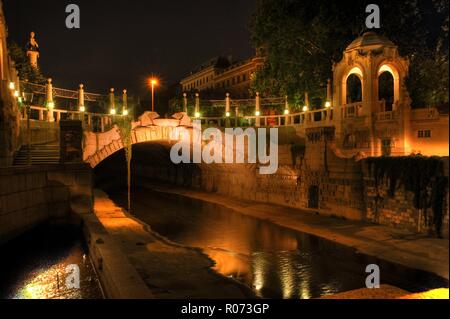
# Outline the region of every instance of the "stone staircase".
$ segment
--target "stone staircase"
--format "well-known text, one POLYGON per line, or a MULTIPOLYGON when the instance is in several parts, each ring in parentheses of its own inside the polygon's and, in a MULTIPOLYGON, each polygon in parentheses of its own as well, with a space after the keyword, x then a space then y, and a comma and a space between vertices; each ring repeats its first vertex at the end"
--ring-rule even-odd
MULTIPOLYGON (((60 161, 60 148, 59 144, 56 143, 52 144, 39 144, 30 146, 30 151, 31 165, 41 165, 58 164, 60 161)), ((24 144, 15 156, 13 166, 28 166, 28 146, 24 144)))

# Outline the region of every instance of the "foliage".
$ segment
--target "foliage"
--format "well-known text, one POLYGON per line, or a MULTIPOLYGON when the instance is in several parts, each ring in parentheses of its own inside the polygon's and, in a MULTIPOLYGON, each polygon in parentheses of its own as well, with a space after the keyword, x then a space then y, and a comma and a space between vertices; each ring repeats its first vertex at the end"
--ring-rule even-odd
POLYGON ((127 188, 128 196, 128 212, 131 212, 131 172, 132 150, 132 134, 131 136, 132 128, 132 116, 119 116, 115 118, 115 124, 119 127, 119 131, 124 148, 127 166, 127 182, 128 190, 127 188))
POLYGON ((27 81, 31 83, 44 84, 46 83, 46 79, 43 75, 40 70, 32 67, 26 54, 23 49, 14 42, 11 42, 8 46, 9 50, 9 54, 12 60, 15 64, 15 67, 18 72, 19 78, 23 81, 27 81))
POLYGON ((372 158, 366 159, 375 182, 377 189, 384 181, 388 181, 389 190, 388 195, 393 197, 400 186, 403 186, 405 190, 414 193, 414 207, 423 210, 425 215, 427 224, 429 225, 433 224, 437 233, 440 234, 442 223, 444 202, 447 190, 448 179, 444 174, 444 164, 441 158, 437 157, 410 156, 408 157, 384 157, 372 158), (432 218, 429 218, 427 212, 430 207, 433 213, 432 218))
MULTIPOLYGON (((303 103, 304 91, 309 91, 312 100, 316 98, 317 103, 322 103, 326 95, 326 87, 327 79, 332 78, 332 64, 341 60, 343 50, 357 37, 365 31, 366 7, 371 1, 285 0, 259 0, 257 8, 250 25, 254 45, 265 50, 267 58, 265 67, 257 73, 252 89, 270 96, 282 96, 287 94, 296 103, 303 103)), ((382 28, 376 32, 386 36, 399 46, 400 54, 408 58, 411 62, 410 76, 406 84, 413 100, 414 106, 427 106, 448 103, 448 2, 441 0, 405 0, 401 1, 386 1, 380 3, 382 28)))

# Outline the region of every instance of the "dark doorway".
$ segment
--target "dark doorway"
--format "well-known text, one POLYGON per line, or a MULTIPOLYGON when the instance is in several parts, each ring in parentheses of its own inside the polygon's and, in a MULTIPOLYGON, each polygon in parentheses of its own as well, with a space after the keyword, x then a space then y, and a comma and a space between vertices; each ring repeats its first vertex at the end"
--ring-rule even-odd
POLYGON ((382 142, 382 156, 391 156, 392 152, 392 140, 390 139, 383 139, 382 142))
POLYGON ((311 209, 318 209, 319 207, 319 187, 317 186, 311 186, 309 187, 308 202, 308 207, 311 209))

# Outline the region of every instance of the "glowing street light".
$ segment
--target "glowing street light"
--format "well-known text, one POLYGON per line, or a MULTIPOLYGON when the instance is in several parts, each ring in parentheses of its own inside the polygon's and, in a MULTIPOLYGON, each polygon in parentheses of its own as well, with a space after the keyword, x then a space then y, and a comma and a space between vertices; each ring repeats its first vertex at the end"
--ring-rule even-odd
POLYGON ((110 111, 110 115, 116 115, 117 113, 116 109, 111 109, 110 111))
POLYGON ((83 113, 86 112, 86 107, 84 106, 80 106, 79 111, 83 113))
POLYGON ((124 116, 128 116, 129 114, 128 110, 124 109, 123 112, 122 116, 123 115, 124 116))
POLYGON ((155 86, 158 86, 159 84, 159 82, 157 78, 150 78, 149 83, 151 87, 152 99, 152 112, 155 112, 155 106, 154 102, 155 94, 155 86))
POLYGON ((230 112, 226 112, 226 116, 228 119, 231 115, 230 112))
POLYGON ((308 112, 309 111, 309 107, 305 105, 303 108, 303 112, 308 112))
POLYGON ((289 115, 290 113, 290 112, 287 108, 284 112, 284 115, 289 115))
POLYGON ((195 118, 197 118, 197 119, 201 117, 201 114, 198 112, 195 113, 195 118))
POLYGON ((256 111, 255 114, 258 118, 261 114, 261 112, 260 111, 256 111))
POLYGON ((9 89, 13 91, 15 90, 15 83, 14 82, 10 82, 9 85, 9 89))
POLYGON ((328 100, 325 104, 325 108, 330 108, 331 106, 331 102, 329 101, 328 100))

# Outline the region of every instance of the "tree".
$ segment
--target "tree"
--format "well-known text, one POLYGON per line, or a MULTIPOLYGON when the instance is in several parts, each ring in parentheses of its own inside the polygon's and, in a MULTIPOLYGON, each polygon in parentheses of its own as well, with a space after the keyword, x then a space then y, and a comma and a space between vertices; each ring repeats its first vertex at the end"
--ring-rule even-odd
POLYGON ((31 83, 43 84, 47 81, 40 70, 32 67, 27 56, 22 48, 14 42, 11 42, 8 46, 9 50, 9 54, 12 60, 14 61, 16 70, 18 71, 19 78, 24 81, 27 81, 31 83))
MULTIPOLYGON (((312 100, 323 101, 326 95, 326 87, 327 79, 332 78, 332 69, 333 63, 340 61, 344 50, 354 39, 365 32, 366 7, 371 1, 283 0, 259 0, 256 11, 250 25, 254 45, 265 50, 267 57, 265 66, 256 74, 253 89, 268 95, 282 96, 287 94, 294 103, 303 103, 304 92, 309 91, 312 100)), ((399 46, 400 54, 408 58, 411 62, 410 76, 406 83, 415 106, 425 106, 448 103, 448 2, 443 0, 403 0, 380 3, 382 28, 376 31, 387 37, 399 46)))

